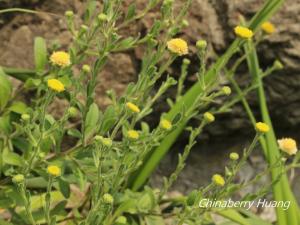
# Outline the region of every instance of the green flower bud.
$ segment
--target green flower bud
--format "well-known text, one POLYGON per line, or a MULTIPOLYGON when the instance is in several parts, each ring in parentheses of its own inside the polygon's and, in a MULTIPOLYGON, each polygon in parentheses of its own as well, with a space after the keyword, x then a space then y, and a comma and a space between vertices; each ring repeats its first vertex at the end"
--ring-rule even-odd
POLYGON ((74 118, 75 117, 78 115, 78 111, 77 108, 74 107, 70 107, 68 110, 70 117, 74 118))
POLYGON ((185 58, 183 60, 183 64, 188 65, 192 62, 188 59, 186 58, 185 58))
POLYGON ((24 176, 25 175, 19 174, 16 175, 12 178, 12 182, 16 184, 23 183, 25 179, 24 176))
POLYGON ((97 135, 95 136, 95 140, 100 142, 102 144, 107 147, 111 147, 112 145, 112 140, 109 138, 104 138, 103 136, 97 135))
POLYGON ((207 42, 204 40, 199 40, 198 42, 197 40, 196 47, 200 50, 206 49, 207 45, 207 42))
POLYGON ((280 70, 284 68, 283 64, 278 60, 275 60, 274 65, 273 65, 275 69, 280 70))
POLYGON ((127 218, 123 216, 119 216, 116 220, 116 224, 121 225, 128 223, 127 222, 127 218))
POLYGON ((88 26, 87 26, 83 24, 82 26, 81 24, 81 29, 84 33, 88 31, 88 26))
POLYGON ((165 5, 169 5, 173 4, 174 0, 166 0, 162 3, 165 5))
POLYGON ((230 156, 229 156, 231 160, 235 161, 239 159, 239 154, 235 152, 230 153, 230 156))
POLYGON ((73 17, 74 15, 73 11, 69 10, 70 11, 66 11, 65 14, 66 17, 73 17))
POLYGON ((189 26, 189 22, 188 21, 184 19, 182 22, 182 26, 184 27, 188 27, 189 26))
POLYGON ((101 22, 107 21, 108 18, 106 14, 102 13, 98 15, 98 16, 99 21, 103 21, 101 22))
POLYGON ((89 65, 86 64, 82 66, 82 70, 86 73, 90 73, 91 71, 91 69, 89 65))
POLYGON ((103 199, 104 203, 112 205, 114 201, 113 196, 108 193, 107 193, 103 195, 103 199))
POLYGON ((229 96, 231 93, 231 88, 229 86, 225 86, 222 88, 222 92, 226 95, 229 96))
POLYGON ((209 112, 205 112, 204 114, 204 118, 207 123, 209 123, 214 122, 215 118, 214 115, 209 112))
POLYGON ((30 119, 30 115, 28 114, 22 114, 21 117, 22 120, 25 121, 29 121, 30 119))

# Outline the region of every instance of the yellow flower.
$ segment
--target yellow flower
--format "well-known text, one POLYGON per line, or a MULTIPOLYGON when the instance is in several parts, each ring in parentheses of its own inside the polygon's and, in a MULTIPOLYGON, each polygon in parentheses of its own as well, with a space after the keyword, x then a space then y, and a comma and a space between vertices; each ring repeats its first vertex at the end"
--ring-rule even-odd
POLYGON ((252 30, 249 29, 245 27, 241 26, 236 26, 234 29, 235 34, 239 37, 248 39, 252 38, 253 34, 252 30))
POLYGON ((48 166, 47 169, 48 174, 49 174, 53 176, 60 176, 61 174, 61 170, 58 166, 52 165, 48 166))
POLYGON ((213 174, 212 180, 215 185, 220 186, 224 186, 225 185, 225 181, 223 177, 221 175, 217 174, 215 174, 214 176, 213 174))
POLYGON ((174 38, 176 39, 171 39, 171 40, 167 42, 167 46, 169 50, 173 53, 180 55, 180 56, 188 54, 188 46, 185 40, 178 38, 174 38))
POLYGON ((204 114, 204 118, 206 122, 210 123, 214 121, 215 119, 214 115, 213 114, 209 112, 205 112, 204 114))
POLYGON ((163 119, 160 121, 160 126, 162 129, 169 130, 172 128, 172 124, 169 120, 163 119))
POLYGON ((53 90, 57 92, 61 92, 65 90, 65 87, 64 86, 59 80, 55 79, 49 79, 47 82, 48 87, 53 90))
POLYGON ((256 127, 255 125, 257 131, 263 133, 267 133, 268 132, 270 128, 269 127, 266 123, 260 122, 256 123, 256 127))
POLYGON ((137 131, 133 130, 129 130, 127 131, 127 135, 130 139, 134 139, 135 140, 139 138, 139 133, 137 131))
POLYGON ((70 59, 70 55, 67 53, 63 51, 56 51, 58 52, 53 52, 51 56, 50 55, 50 60, 53 65, 56 65, 61 67, 65 67, 70 65, 71 63, 70 59))
POLYGON ((271 34, 275 32, 275 27, 272 23, 268 22, 264 22, 261 26, 262 30, 266 33, 269 34, 271 34))
POLYGON ((130 102, 128 102, 127 104, 126 102, 126 107, 130 110, 135 113, 139 113, 140 111, 139 107, 136 105, 130 102))
POLYGON ((293 155, 297 153, 298 149, 297 150, 297 145, 295 140, 291 138, 282 138, 277 141, 280 149, 290 155, 293 155))
POLYGON ((225 86, 222 88, 222 92, 226 95, 229 96, 231 93, 231 88, 229 86, 225 86))

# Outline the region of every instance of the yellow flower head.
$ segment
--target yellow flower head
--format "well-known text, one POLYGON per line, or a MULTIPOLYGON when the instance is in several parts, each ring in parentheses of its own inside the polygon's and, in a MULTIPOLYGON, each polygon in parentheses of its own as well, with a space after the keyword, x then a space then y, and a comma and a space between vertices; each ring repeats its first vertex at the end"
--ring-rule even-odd
POLYGON ((47 82, 48 87, 53 90, 57 92, 61 92, 65 90, 65 87, 64 86, 59 80, 55 79, 49 79, 47 82))
POLYGON ((137 131, 133 130, 128 130, 127 133, 128 138, 133 139, 135 140, 139 138, 139 133, 137 131))
POLYGON ((225 86, 222 88, 222 92, 226 95, 229 96, 231 93, 231 88, 229 86, 225 86))
POLYGON ((58 52, 53 52, 51 56, 50 55, 50 60, 53 65, 56 65, 62 67, 66 67, 70 65, 71 63, 70 59, 70 55, 67 53, 63 51, 56 51, 58 52))
POLYGON ((293 155, 297 153, 298 149, 297 150, 297 145, 295 140, 291 138, 282 138, 277 141, 280 149, 290 155, 293 155))
POLYGON ((215 185, 220 186, 221 186, 221 187, 225 185, 225 181, 223 177, 221 175, 217 174, 215 174, 214 176, 213 174, 212 180, 215 185))
POLYGON ((253 34, 253 31, 245 27, 241 26, 236 26, 234 29, 235 34, 239 37, 242 38, 248 39, 252 38, 253 34))
POLYGON ((264 22, 261 26, 262 30, 266 33, 269 34, 271 34, 275 32, 275 27, 272 23, 268 22, 264 22))
POLYGON ((209 123, 214 122, 215 118, 213 114, 209 112, 205 112, 204 115, 204 117, 205 121, 209 123))
POLYGON ((169 120, 163 119, 160 121, 160 126, 162 129, 169 130, 172 128, 172 124, 169 120))
POLYGON ((48 166, 47 169, 48 174, 49 174, 53 176, 60 176, 61 174, 61 170, 58 166, 52 165, 48 166))
POLYGON ((135 113, 139 113, 140 111, 139 107, 136 105, 130 102, 128 102, 127 104, 126 102, 126 107, 131 111, 135 113))
POLYGON ((266 123, 260 122, 256 123, 256 127, 255 125, 257 131, 261 133, 267 133, 268 132, 270 128, 269 127, 266 123))
POLYGON ((188 46, 186 41, 182 39, 178 38, 174 38, 176 39, 171 39, 171 40, 167 42, 167 46, 168 48, 171 52, 181 56, 184 55, 188 54, 188 46))

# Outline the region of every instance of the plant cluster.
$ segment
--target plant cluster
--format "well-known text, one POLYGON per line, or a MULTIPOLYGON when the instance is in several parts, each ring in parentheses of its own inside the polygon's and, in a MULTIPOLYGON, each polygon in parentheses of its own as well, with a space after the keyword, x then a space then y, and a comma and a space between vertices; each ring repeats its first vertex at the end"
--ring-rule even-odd
POLYGON ((186 57, 189 53, 189 44, 178 35, 182 28, 189 25, 185 18, 192 0, 183 1, 179 11, 174 12, 174 0, 150 0, 142 11, 137 11, 135 2, 130 5, 126 13, 122 12, 122 0, 104 0, 100 11, 96 7, 97 1, 91 0, 87 3, 82 25, 74 23, 74 14, 71 10, 65 13, 66 23, 74 38, 68 49, 63 50, 57 45, 47 49, 45 40, 39 36, 35 40, 35 71, 0 67, 0 177, 0 207, 9 216, 0 220, 1 224, 49 224, 110 225, 165 224, 168 218, 175 224, 214 224, 212 214, 218 214, 239 224, 269 224, 252 214, 236 209, 206 208, 198 207, 202 198, 225 200, 241 189, 256 182, 266 174, 271 174, 272 181, 254 193, 243 196, 241 200, 252 200, 266 195, 273 188, 274 198, 292 200, 292 206, 285 216, 279 208, 277 212, 278 225, 298 225, 298 207, 286 179, 286 172, 299 167, 296 141, 291 138, 280 139, 277 143, 265 101, 262 79, 274 71, 283 68, 279 60, 264 72, 260 69, 255 49, 262 39, 276 31, 274 25, 266 21, 284 1, 269 0, 248 24, 242 19, 233 31, 237 38, 224 54, 208 69, 206 62, 208 47, 207 41, 199 40, 196 44, 199 67, 196 84, 188 91, 184 85, 189 72, 190 60, 186 57), (242 103, 253 125, 255 135, 250 145, 246 146, 242 155, 234 152, 229 155, 230 161, 222 174, 213 174, 210 185, 196 189, 187 195, 176 198, 168 197, 168 192, 185 166, 186 161, 203 128, 214 122, 220 113, 229 113, 232 106, 238 102, 242 103), (143 46, 144 53, 137 81, 129 84, 122 96, 117 96, 113 89, 106 93, 112 102, 103 112, 95 102, 95 90, 102 71, 110 55, 143 46), (179 156, 177 166, 172 174, 164 180, 163 186, 158 190, 146 185, 147 180, 160 161, 185 128, 190 133, 187 145, 179 156), (260 142, 268 164, 267 168, 250 180, 237 183, 235 178, 251 153, 260 142), (143 17, 150 11, 160 9, 160 14, 145 36, 123 37, 120 31, 143 17), (177 93, 173 99, 166 99, 171 111, 161 114, 158 124, 149 126, 144 119, 153 113, 153 105, 172 87, 176 87, 177 93), (258 90, 263 122, 257 122, 245 97, 248 92, 258 90), (242 89, 234 78, 236 70, 246 60, 252 79, 248 86, 242 89), (48 110, 50 104, 57 99, 65 99, 69 103, 60 119, 50 114, 48 110), (168 68, 177 58, 182 59, 180 78, 176 80, 168 74, 168 68), (23 81, 21 90, 14 90, 8 75, 23 81), (223 71, 230 86, 221 86, 218 77, 223 71), (19 100, 19 96, 31 92, 31 97, 27 102, 19 100), (233 55, 240 55, 229 69, 227 63, 233 55), (291 163, 287 164, 282 158, 296 155, 291 163), (192 119, 197 122, 191 127, 188 122, 192 119))

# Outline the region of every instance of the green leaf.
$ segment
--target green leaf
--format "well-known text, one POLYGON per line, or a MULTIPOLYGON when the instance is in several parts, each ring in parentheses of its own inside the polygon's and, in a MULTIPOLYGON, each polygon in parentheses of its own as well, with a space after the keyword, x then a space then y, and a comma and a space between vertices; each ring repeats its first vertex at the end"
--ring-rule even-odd
POLYGON ((59 184, 59 189, 65 198, 69 198, 70 196, 70 188, 69 183, 64 180, 61 178, 60 178, 58 182, 59 184))
POLYGON ((128 8, 127 14, 125 18, 125 20, 131 20, 135 15, 136 9, 136 5, 135 4, 137 3, 132 3, 128 8))
POLYGON ((41 72, 44 70, 47 63, 47 50, 46 43, 44 39, 40 37, 36 37, 34 43, 34 49, 35 67, 37 72, 41 72))
POLYGON ((87 137, 95 128, 99 120, 100 113, 98 107, 96 103, 92 103, 90 107, 86 117, 85 126, 85 133, 87 137))
POLYGON ((72 128, 68 130, 67 133, 68 135, 73 137, 80 138, 81 136, 81 134, 79 130, 72 128))
POLYGON ((149 225, 165 225, 164 219, 160 216, 146 216, 145 219, 146 224, 149 225))
POLYGON ((7 76, 4 72, 2 68, 0 66, 0 110, 3 110, 7 104, 11 96, 12 92, 12 85, 7 76))
POLYGON ((235 222, 241 225, 253 225, 247 221, 246 218, 245 218, 239 213, 235 210, 231 209, 225 209, 227 210, 223 210, 216 212, 216 213, 224 217, 225 218, 230 219, 230 220, 235 222))
POLYGON ((21 157, 17 154, 11 151, 7 148, 6 147, 3 151, 2 155, 3 161, 6 165, 7 164, 15 166, 21 166, 23 165, 23 161, 21 157))
POLYGON ((13 102, 11 106, 10 105, 9 110, 18 114, 23 114, 27 112, 27 108, 26 104, 20 101, 16 101, 14 102, 13 102))
POLYGON ((34 89, 40 85, 41 84, 41 80, 39 79, 29 78, 25 81, 24 88, 30 90, 34 89))
POLYGON ((9 134, 11 132, 12 128, 10 122, 10 118, 9 114, 7 114, 1 117, 0 118, 0 132, 4 132, 5 134, 9 134))

